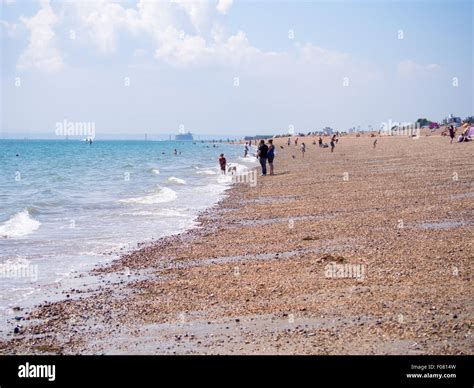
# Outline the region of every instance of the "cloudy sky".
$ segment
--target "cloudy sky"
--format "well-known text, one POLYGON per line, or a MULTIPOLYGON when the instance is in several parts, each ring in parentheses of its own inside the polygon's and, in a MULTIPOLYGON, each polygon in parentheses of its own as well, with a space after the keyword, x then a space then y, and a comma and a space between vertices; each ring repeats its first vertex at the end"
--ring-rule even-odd
POLYGON ((294 2, 221 0, 199 1, 62 1, 1 0, 1 129, 5 137, 38 136, 53 137, 57 122, 94 122, 97 137, 154 136, 177 133, 180 128, 199 134, 233 135, 283 133, 290 128, 304 132, 328 126, 343 130, 353 126, 380 128, 381 123, 415 121, 419 116, 439 121, 450 112, 463 117, 473 114, 473 26, 474 14, 472 1, 298 1, 294 2))

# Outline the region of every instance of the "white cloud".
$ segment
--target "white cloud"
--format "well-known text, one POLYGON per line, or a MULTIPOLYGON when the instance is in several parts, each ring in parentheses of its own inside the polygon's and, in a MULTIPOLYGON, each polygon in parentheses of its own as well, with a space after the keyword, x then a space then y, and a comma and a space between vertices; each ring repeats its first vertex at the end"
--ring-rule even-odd
POLYGON ((40 9, 37 14, 30 18, 21 18, 22 22, 30 32, 30 36, 28 45, 18 59, 17 66, 19 70, 32 68, 43 71, 55 71, 60 70, 63 66, 63 61, 60 51, 54 46, 55 38, 55 34, 52 28, 58 21, 58 18, 52 9, 48 0, 42 0, 40 9))
MULTIPOLYGON (((246 34, 242 30, 230 36, 221 24, 215 22, 211 23, 217 12, 226 13, 232 5, 232 1, 211 1, 194 1, 176 0, 171 2, 140 0, 136 6, 128 7, 110 0, 97 0, 93 2, 87 1, 65 3, 63 12, 77 22, 77 35, 86 42, 91 42, 102 54, 110 54, 118 49, 119 33, 125 32, 140 38, 151 37, 155 59, 178 67, 215 65, 245 69, 260 74, 286 72, 289 66, 297 65, 312 69, 324 66, 342 67, 350 58, 347 54, 327 49, 308 43, 297 43, 295 55, 284 52, 279 53, 260 50, 251 44, 246 34), (208 26, 207 32, 200 31, 204 25, 208 26)), ((31 31, 30 43, 18 62, 18 66, 23 68, 30 67, 53 70, 62 68, 63 63, 60 53, 54 46, 54 33, 51 27, 59 21, 51 8, 48 0, 43 0, 40 12, 32 18, 22 20, 31 31)), ((145 52, 141 49, 131 51, 131 55, 135 57, 143 56, 145 52)), ((349 62, 345 68, 351 67, 349 62)))
POLYGON ((324 65, 340 65, 349 59, 349 55, 338 51, 331 50, 316 46, 310 43, 302 44, 298 44, 296 45, 300 52, 301 58, 303 61, 311 64, 324 65))
POLYGON ((172 1, 177 4, 182 9, 183 9, 189 18, 196 31, 200 32, 203 27, 210 17, 211 11, 210 1, 203 1, 177 0, 172 1))
POLYGON ((428 74, 436 71, 440 69, 440 65, 436 64, 421 65, 412 60, 404 60, 399 63, 397 67, 397 72, 399 76, 410 76, 422 74, 428 74))
MULTIPOLYGON (((144 34, 151 37, 155 46, 155 58, 177 66, 208 63, 212 61, 217 62, 229 61, 235 64, 252 56, 260 52, 251 46, 243 32, 239 32, 233 36, 227 37, 223 27, 214 23, 209 32, 211 40, 207 41, 201 29, 208 24, 216 13, 214 6, 216 1, 198 1, 176 0, 169 2, 140 0, 136 8, 125 8, 121 5, 110 0, 99 0, 94 2, 79 2, 71 4, 73 11, 77 13, 80 25, 100 52, 107 54, 116 51, 117 47, 118 35, 121 30, 130 32, 135 35, 144 34), (184 13, 196 32, 185 33, 185 26, 179 16, 184 13)), ((232 3, 231 0, 217 3, 217 11, 223 13, 228 11, 232 3)))
POLYGON ((216 7, 217 11, 224 15, 228 13, 229 10, 233 3, 233 0, 219 0, 217 5, 216 7))
POLYGON ((18 29, 18 25, 15 23, 10 23, 4 20, 0 20, 0 24, 6 31, 6 32, 9 37, 13 37, 16 36, 18 29))
POLYGON ((73 12, 77 13, 80 24, 80 28, 84 29, 91 40, 100 52, 105 53, 111 53, 117 50, 117 34, 120 29, 128 29, 135 33, 139 27, 138 10, 132 8, 124 9, 121 5, 108 0, 99 0, 95 1, 83 1, 69 3, 72 8, 73 12))

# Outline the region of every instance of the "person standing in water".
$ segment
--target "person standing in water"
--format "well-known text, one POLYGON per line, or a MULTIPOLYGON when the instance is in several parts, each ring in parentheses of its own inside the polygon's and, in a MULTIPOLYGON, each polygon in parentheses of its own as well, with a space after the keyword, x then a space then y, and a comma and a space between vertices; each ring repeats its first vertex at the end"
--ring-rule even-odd
POLYGON ((244 151, 244 158, 247 157, 249 149, 247 141, 245 144, 244 151))
POLYGON ((267 157, 270 169, 270 175, 274 175, 274 169, 273 162, 275 155, 275 148, 273 144, 273 140, 269 138, 268 143, 268 148, 267 157))
POLYGON ((302 142, 300 147, 301 149, 302 154, 302 158, 304 158, 305 150, 305 144, 306 143, 302 142))
POLYGON ((220 156, 218 160, 220 165, 221 173, 224 174, 226 173, 226 159, 224 155, 225 154, 220 154, 220 156))
POLYGON ((262 170, 261 176, 266 176, 267 171, 266 168, 267 156, 268 150, 268 146, 266 145, 264 140, 261 140, 259 145, 257 154, 262 170))

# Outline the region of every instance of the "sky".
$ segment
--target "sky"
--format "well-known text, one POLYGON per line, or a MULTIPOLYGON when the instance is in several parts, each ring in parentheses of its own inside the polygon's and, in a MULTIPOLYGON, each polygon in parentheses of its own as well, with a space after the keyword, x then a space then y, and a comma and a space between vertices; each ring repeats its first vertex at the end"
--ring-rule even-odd
POLYGON ((474 114, 473 103, 474 80, 473 75, 474 7, 472 1, 443 0, 425 1, 244 1, 233 0, 185 1, 110 1, 0 0, 1 80, 1 137, 56 137, 58 125, 85 123, 94 125, 96 138, 148 137, 157 138, 188 131, 198 135, 236 136, 314 131, 329 126, 337 130, 377 128, 387 122, 413 122, 419 117, 439 121, 451 113, 463 118, 474 114))

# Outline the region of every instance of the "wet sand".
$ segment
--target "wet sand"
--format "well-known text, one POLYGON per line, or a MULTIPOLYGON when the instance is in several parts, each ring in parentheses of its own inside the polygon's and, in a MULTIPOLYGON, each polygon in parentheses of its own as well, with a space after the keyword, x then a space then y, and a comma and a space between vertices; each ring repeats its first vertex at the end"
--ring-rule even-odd
POLYGON ((256 187, 241 183, 234 185, 219 205, 201 214, 199 228, 143 246, 91 274, 97 286, 71 289, 62 301, 44 304, 30 311, 19 308, 16 314, 22 317, 20 333, 13 333, 0 344, 2 354, 404 354, 473 354, 472 331, 474 306, 472 274, 474 221, 472 204, 474 173, 472 166, 473 143, 452 144, 445 137, 431 136, 417 139, 380 137, 375 150, 369 137, 342 137, 334 153, 311 144, 313 138, 303 138, 307 151, 303 160, 298 147, 286 145, 286 139, 276 139, 275 176, 258 177, 256 187))

